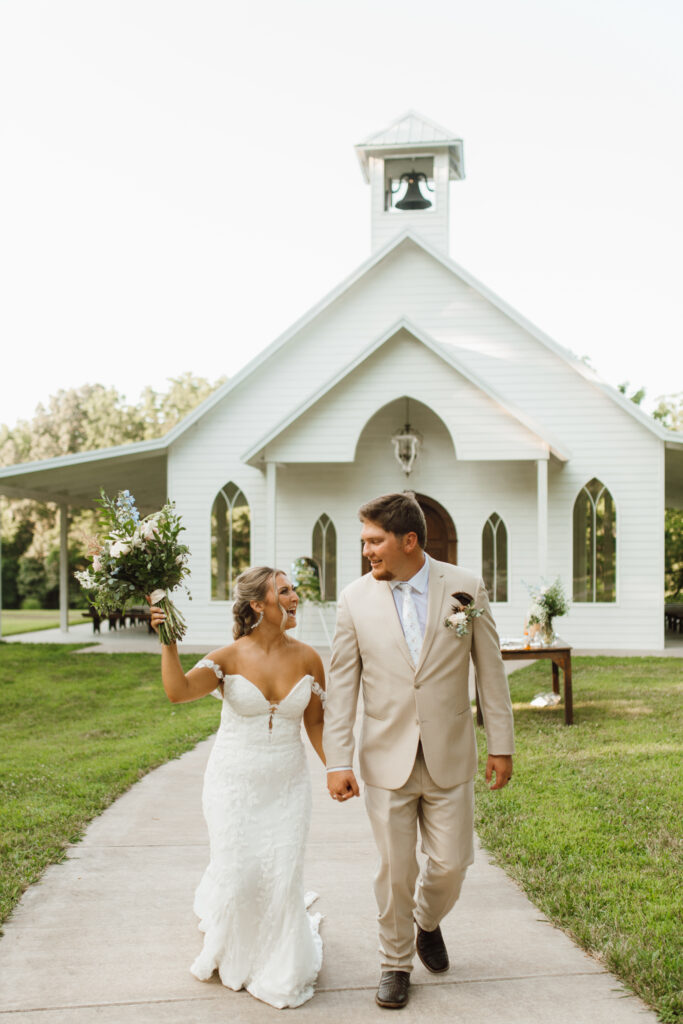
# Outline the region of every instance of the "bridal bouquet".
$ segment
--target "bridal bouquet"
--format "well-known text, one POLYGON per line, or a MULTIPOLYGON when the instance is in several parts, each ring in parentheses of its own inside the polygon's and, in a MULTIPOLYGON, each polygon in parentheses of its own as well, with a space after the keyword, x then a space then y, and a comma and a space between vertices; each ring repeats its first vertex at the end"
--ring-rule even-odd
POLYGON ((158 630, 162 644, 175 643, 184 636, 187 628, 184 619, 167 594, 180 585, 189 574, 188 564, 189 548, 177 540, 184 528, 172 502, 168 502, 160 511, 141 519, 133 495, 125 489, 114 500, 101 491, 100 507, 103 537, 92 539, 90 546, 92 561, 91 567, 74 575, 87 592, 90 602, 101 615, 123 610, 133 602, 140 602, 149 594, 153 603, 165 612, 167 618, 158 630))

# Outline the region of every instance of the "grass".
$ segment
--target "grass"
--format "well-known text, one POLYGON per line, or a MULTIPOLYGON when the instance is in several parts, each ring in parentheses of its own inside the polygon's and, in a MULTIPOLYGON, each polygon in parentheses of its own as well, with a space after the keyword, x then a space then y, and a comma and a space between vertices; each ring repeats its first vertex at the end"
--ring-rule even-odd
MULTIPOLYGON (((1 619, 3 637, 26 632, 31 632, 60 627, 60 613, 58 609, 20 610, 9 610, 3 609, 1 619)), ((69 625, 81 624, 88 621, 81 610, 69 610, 69 625)))
POLYGON ((510 676, 517 740, 514 781, 504 791, 493 795, 478 781, 477 829, 484 845, 550 920, 570 934, 583 948, 597 956, 669 1024, 683 1020, 683 928, 683 904, 681 878, 683 783, 682 663, 679 659, 613 658, 575 658, 573 664, 575 726, 562 726, 562 708, 532 709, 527 704, 538 691, 550 690, 549 665, 539 662, 510 676))
MULTIPOLYGON (((172 706, 165 697, 160 680, 159 657, 151 654, 77 655, 77 645, 29 645, 6 643, 0 645, 0 922, 5 920, 25 889, 39 878, 47 865, 63 860, 67 845, 79 840, 87 823, 152 768, 192 748, 217 728, 220 703, 212 699, 172 706)), ((197 657, 183 656, 184 665, 191 667, 197 657)))
MULTIPOLYGON (((672 659, 575 658, 574 662, 575 726, 563 727, 561 709, 530 709, 527 704, 536 692, 549 689, 549 665, 541 662, 510 675, 518 744, 513 783, 495 795, 478 782, 477 827, 483 842, 540 909, 654 1007, 667 1024, 683 1020, 681 985, 683 900, 680 879, 682 779, 681 770, 681 660, 672 659)), ((8 916, 24 889, 38 879, 47 865, 62 860, 67 845, 78 840, 88 822, 150 769, 185 752, 216 729, 220 708, 213 699, 174 707, 163 697, 156 654, 77 655, 77 645, 26 645, 0 644, 0 922, 8 916)), ((189 667, 196 659, 188 654, 182 660, 189 667)))

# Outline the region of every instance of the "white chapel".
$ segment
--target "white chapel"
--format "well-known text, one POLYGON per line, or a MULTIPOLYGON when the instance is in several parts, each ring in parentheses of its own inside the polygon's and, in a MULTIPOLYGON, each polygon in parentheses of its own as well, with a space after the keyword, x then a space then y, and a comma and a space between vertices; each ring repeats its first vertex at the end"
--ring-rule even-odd
MULTIPOLYGON (((664 645, 664 507, 683 503, 683 439, 659 425, 449 258, 449 194, 465 174, 463 142, 456 135, 412 111, 355 147, 370 198, 371 250, 367 261, 168 434, 160 439, 0 469, 0 493, 60 502, 64 550, 69 507, 90 505, 102 486, 110 493, 128 487, 145 513, 173 497, 183 517, 192 554, 191 602, 179 600, 189 624, 188 642, 209 647, 226 642, 231 634, 230 602, 234 576, 248 565, 269 564, 288 571, 298 557, 313 559, 319 571, 324 609, 304 611, 303 636, 312 643, 325 644, 333 629, 337 594, 363 571, 356 509, 372 496, 408 488, 416 492, 429 524, 428 551, 439 559, 461 564, 484 575, 500 634, 519 637, 530 600, 527 586, 560 578, 573 605, 557 629, 570 644, 589 649, 662 649, 664 645)), ((62 558, 63 621, 66 625, 66 559, 62 558)))

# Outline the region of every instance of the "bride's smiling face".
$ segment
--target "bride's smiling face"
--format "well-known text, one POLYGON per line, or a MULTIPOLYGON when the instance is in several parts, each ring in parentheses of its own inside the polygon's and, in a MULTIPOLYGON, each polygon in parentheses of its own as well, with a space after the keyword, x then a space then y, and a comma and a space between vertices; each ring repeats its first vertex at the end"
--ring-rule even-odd
POLYGON ((273 587, 269 585, 262 607, 264 615, 264 620, 283 630, 292 629, 296 624, 296 613, 299 599, 289 578, 283 573, 278 573, 275 580, 276 593, 273 587), (283 620, 282 608, 287 613, 287 619, 283 620))

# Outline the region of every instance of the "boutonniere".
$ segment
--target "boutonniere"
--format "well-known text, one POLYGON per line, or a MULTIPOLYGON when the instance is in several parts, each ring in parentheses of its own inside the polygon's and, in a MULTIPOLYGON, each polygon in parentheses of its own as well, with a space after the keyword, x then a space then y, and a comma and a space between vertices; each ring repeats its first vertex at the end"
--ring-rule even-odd
POLYGON ((465 592, 457 592, 451 595, 454 600, 452 607, 452 612, 449 616, 445 618, 443 623, 446 628, 455 630, 456 636, 461 637, 468 635, 468 626, 475 619, 483 614, 483 610, 477 608, 472 605, 473 597, 465 592))

